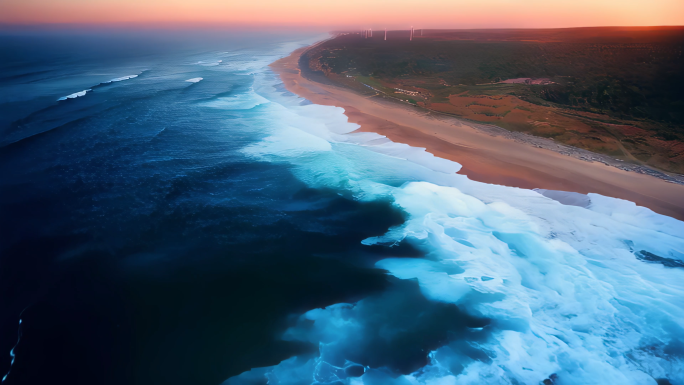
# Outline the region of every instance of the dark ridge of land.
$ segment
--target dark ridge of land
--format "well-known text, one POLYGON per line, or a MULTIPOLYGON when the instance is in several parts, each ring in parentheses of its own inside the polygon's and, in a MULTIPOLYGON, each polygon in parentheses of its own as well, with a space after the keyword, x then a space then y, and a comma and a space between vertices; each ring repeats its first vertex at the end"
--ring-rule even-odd
POLYGON ((654 27, 593 27, 550 29, 476 29, 454 30, 426 29, 416 33, 416 38, 425 37, 447 40, 478 40, 511 41, 563 42, 601 43, 605 44, 614 43, 660 43, 670 41, 674 42, 681 41, 682 37, 683 26, 658 26, 654 27))
POLYGON ((599 27, 560 29, 416 30, 413 41, 408 40, 409 31, 388 31, 386 41, 382 31, 376 31, 372 38, 365 38, 358 32, 339 33, 335 38, 321 43, 302 56, 302 66, 320 81, 347 87, 369 95, 378 93, 422 107, 479 122, 493 124, 508 130, 552 139, 556 142, 615 157, 629 166, 645 166, 680 174, 684 173, 684 27, 599 27))

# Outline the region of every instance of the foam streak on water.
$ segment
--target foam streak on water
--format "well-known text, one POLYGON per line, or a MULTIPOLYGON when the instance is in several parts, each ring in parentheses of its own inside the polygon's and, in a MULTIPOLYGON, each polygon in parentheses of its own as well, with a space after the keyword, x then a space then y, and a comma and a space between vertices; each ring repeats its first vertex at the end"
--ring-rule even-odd
POLYGON ((376 384, 537 384, 543 381, 560 384, 653 384, 666 377, 672 384, 684 384, 684 268, 668 267, 667 260, 680 263, 684 257, 684 223, 627 202, 594 194, 585 195, 520 189, 475 182, 455 173, 460 165, 434 157, 425 151, 392 142, 376 134, 352 133, 358 126, 348 123, 340 108, 301 104, 301 99, 277 89, 279 80, 265 69, 256 72, 253 90, 207 104, 209 108, 258 109, 267 134, 261 142, 242 149, 245 154, 262 161, 294 164, 297 176, 312 187, 327 187, 349 191, 360 201, 390 197, 411 219, 382 236, 366 239, 363 244, 392 246, 407 242, 425 252, 425 258, 385 258, 376 264, 398 279, 417 281, 421 292, 432 303, 451 304, 485 323, 446 333, 431 350, 425 363, 408 371, 390 360, 372 359, 362 350, 373 351, 380 343, 398 347, 418 325, 436 322, 427 315, 401 315, 412 319, 394 325, 383 317, 400 310, 401 306, 375 298, 313 310, 301 315, 298 325, 289 329, 282 339, 314 342, 321 348, 317 357, 291 359, 273 367, 252 370, 228 381, 229 385, 266 377, 270 384, 321 383, 376 384))

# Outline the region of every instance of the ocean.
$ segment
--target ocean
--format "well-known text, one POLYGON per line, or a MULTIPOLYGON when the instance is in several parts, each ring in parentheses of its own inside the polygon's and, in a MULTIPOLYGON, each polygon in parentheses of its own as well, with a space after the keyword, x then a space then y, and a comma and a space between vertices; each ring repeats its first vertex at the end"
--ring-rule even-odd
POLYGON ((371 133, 357 133, 340 108, 316 105, 287 91, 268 64, 327 36, 308 33, 152 31, 74 31, 2 33, 0 41, 0 366, 4 384, 447 384, 684 384, 684 223, 625 201, 599 195, 529 190, 475 182, 457 173, 461 165, 371 133))

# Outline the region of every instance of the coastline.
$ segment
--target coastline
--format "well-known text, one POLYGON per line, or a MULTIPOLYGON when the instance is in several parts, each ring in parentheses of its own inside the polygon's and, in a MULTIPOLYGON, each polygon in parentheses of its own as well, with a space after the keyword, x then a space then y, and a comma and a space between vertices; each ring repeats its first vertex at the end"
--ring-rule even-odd
POLYGON ((436 156, 457 162, 463 166, 459 173, 475 181, 530 189, 535 188, 597 194, 628 200, 662 214, 684 221, 684 185, 671 183, 653 176, 627 171, 598 162, 589 162, 503 136, 494 136, 475 128, 474 124, 455 118, 441 116, 410 106, 404 106, 371 96, 360 95, 350 90, 309 79, 303 76, 299 67, 300 56, 311 47, 304 47, 294 51, 288 56, 274 62, 269 67, 281 77, 286 89, 316 104, 342 107, 349 121, 360 125, 359 131, 374 132, 387 137, 392 141, 425 148, 436 156))

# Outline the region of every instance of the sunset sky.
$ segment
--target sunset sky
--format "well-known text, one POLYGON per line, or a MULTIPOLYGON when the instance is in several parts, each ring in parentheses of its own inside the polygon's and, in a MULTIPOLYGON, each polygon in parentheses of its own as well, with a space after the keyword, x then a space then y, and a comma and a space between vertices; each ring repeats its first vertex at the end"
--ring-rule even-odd
POLYGON ((106 24, 130 23, 148 25, 195 25, 199 24, 236 25, 304 26, 326 28, 348 28, 375 27, 404 28, 408 25, 424 28, 530 27, 684 25, 684 0, 429 0, 215 0, 0 0, 0 24, 43 24, 47 23, 106 24))

